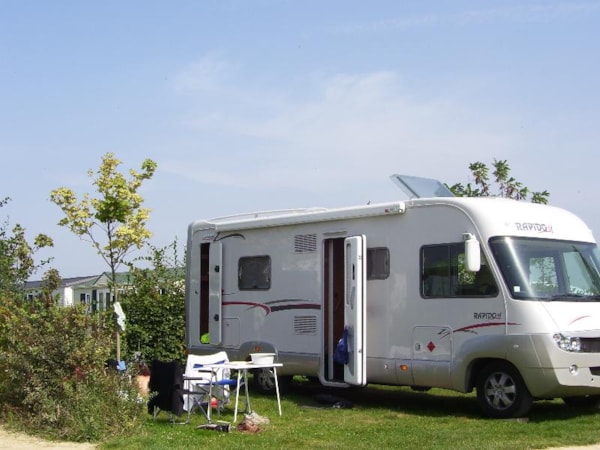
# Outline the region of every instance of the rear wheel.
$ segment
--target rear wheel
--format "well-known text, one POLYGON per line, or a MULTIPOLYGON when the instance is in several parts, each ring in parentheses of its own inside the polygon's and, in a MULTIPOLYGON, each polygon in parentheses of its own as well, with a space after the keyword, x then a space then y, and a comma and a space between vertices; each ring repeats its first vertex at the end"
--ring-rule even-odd
POLYGON ((431 389, 430 387, 422 386, 411 386, 410 389, 416 392, 427 392, 431 389))
MULTIPOLYGON (((253 370, 253 388, 258 392, 262 394, 275 394, 276 391, 275 386, 275 379, 273 370, 268 368, 262 368, 253 370)), ((280 393, 288 391, 292 381, 293 376, 278 376, 278 384, 280 393)))
POLYGON ((484 414, 493 418, 507 418, 522 417, 528 413, 532 405, 533 400, 522 378, 516 368, 507 362, 499 361, 485 366, 479 375, 477 382, 477 398, 484 414))

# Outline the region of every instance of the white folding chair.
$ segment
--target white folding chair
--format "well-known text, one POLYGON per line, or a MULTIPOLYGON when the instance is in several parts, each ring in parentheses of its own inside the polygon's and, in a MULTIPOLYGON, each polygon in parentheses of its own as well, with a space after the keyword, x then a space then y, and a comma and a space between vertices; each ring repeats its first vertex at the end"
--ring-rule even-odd
POLYGON ((230 378, 230 370, 226 367, 219 368, 218 365, 227 363, 229 360, 226 352, 222 351, 215 354, 205 355, 188 355, 184 377, 184 384, 185 390, 189 393, 184 398, 184 407, 190 415, 194 408, 199 407, 210 422, 210 412, 213 407, 210 402, 216 398, 216 408, 220 415, 224 405, 229 402, 230 392, 230 388, 237 386, 237 380, 230 378))

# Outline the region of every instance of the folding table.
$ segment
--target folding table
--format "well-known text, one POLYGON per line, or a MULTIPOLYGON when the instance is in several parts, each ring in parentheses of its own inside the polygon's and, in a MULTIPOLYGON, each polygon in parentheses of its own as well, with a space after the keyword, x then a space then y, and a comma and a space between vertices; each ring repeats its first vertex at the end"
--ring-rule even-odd
MULTIPOLYGON (((246 402, 246 412, 251 413, 252 411, 250 401, 248 385, 248 370, 267 368, 273 370, 278 406, 278 411, 280 416, 282 415, 278 382, 277 373, 277 368, 284 365, 281 363, 255 363, 248 361, 230 361, 222 364, 207 364, 206 367, 215 370, 221 368, 226 368, 237 371, 237 380, 234 417, 233 422, 236 422, 238 409, 240 384, 243 382, 245 390, 246 402)), ((209 404, 209 411, 211 410, 211 406, 209 404)))

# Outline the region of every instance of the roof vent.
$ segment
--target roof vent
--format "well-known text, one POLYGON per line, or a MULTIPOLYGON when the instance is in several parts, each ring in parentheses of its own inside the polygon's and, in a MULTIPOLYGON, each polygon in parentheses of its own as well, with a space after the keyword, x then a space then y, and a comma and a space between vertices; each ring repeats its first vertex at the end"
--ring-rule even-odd
POLYGON ((389 176, 393 182, 407 195, 409 199, 435 197, 454 197, 454 194, 443 184, 439 181, 434 179, 419 177, 396 174, 389 176))

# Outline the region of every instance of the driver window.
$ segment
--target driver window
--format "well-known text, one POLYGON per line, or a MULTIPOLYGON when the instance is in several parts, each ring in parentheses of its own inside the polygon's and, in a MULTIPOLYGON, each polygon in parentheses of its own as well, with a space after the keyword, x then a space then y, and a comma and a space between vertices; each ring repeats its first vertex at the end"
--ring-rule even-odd
POLYGON ((464 261, 464 243, 457 243, 440 245, 424 246, 421 252, 421 292, 423 297, 428 298, 482 297, 493 297, 498 295, 498 286, 483 254, 481 256, 481 269, 477 272, 466 272, 464 261))

